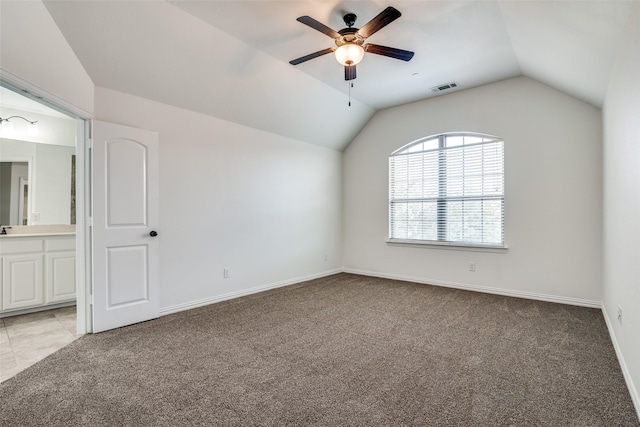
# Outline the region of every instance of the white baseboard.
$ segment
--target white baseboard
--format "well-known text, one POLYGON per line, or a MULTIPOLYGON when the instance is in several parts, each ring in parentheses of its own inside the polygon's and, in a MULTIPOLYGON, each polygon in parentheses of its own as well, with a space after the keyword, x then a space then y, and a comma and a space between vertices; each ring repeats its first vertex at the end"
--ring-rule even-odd
POLYGON ((615 335, 611 319, 604 304, 602 304, 602 311, 618 360, 629 391, 635 408, 638 419, 640 420, 640 395, 635 385, 627 367, 625 360, 615 335))
POLYGON ((427 284, 451 288, 515 297, 536 300, 566 304, 594 308, 601 308, 602 304, 598 301, 567 297, 536 293, 523 291, 519 291, 475 285, 461 283, 427 279, 417 277, 383 273, 357 269, 343 268, 342 272, 398 280, 427 284))
POLYGON ((315 274, 293 278, 287 280, 254 287, 185 303, 165 307, 160 309, 160 316, 166 315, 204 306, 227 300, 257 293, 310 280, 328 276, 342 272, 362 275, 421 283, 439 286, 488 293, 537 300, 595 308, 602 308, 601 302, 597 301, 520 291, 516 291, 490 287, 422 278, 417 277, 346 268, 330 270, 315 274))
POLYGON ((0 319, 3 318, 20 315, 33 313, 67 307, 76 305, 76 300, 52 304, 29 308, 2 312, 0 314, 0 319))
POLYGON ((298 277, 282 281, 254 287, 198 300, 166 307, 160 309, 160 316, 163 316, 204 306, 227 300, 236 298, 261 292, 273 289, 307 281, 332 275, 342 272, 340 268, 310 275, 298 277))

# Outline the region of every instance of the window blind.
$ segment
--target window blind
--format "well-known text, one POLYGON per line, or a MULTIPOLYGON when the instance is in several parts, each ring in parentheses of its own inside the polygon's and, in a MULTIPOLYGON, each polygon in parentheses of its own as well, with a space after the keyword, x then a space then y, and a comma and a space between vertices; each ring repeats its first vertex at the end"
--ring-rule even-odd
POLYGON ((427 241, 452 244, 488 246, 504 246, 504 141, 488 135, 470 134, 445 134, 412 143, 392 154, 389 159, 390 185, 390 240, 427 241))

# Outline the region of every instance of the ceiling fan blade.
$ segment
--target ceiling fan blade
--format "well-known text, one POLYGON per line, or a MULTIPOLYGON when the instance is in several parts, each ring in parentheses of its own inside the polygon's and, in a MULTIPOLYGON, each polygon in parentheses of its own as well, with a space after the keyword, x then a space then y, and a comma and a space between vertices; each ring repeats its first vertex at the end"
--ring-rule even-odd
POLYGON ((396 9, 390 6, 385 9, 379 14, 357 31, 364 39, 369 37, 401 16, 401 13, 396 9))
POLYGON ((298 21, 316 30, 321 32, 330 37, 335 39, 341 36, 340 34, 334 30, 314 19, 308 16, 302 16, 296 19, 298 21))
POLYGON ((414 55, 414 52, 404 50, 395 48, 389 47, 373 44, 367 44, 363 46, 366 52, 386 56, 397 59, 405 61, 411 60, 414 55))
POLYGON ((335 47, 331 47, 326 49, 312 53, 296 59, 290 61, 288 62, 292 65, 296 65, 326 54, 331 53, 336 49, 335 47))
POLYGON ((356 66, 354 65, 347 65, 343 68, 345 68, 345 80, 347 81, 356 79, 356 66))

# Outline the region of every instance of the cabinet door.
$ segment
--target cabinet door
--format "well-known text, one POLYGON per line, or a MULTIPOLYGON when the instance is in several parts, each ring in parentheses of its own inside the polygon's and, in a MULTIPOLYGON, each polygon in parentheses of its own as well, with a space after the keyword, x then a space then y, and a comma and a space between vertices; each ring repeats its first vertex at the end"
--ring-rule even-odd
POLYGON ((76 291, 75 270, 75 251, 71 252, 61 252, 47 253, 45 256, 45 281, 46 303, 55 303, 75 300, 76 291))
POLYGON ((3 264, 3 282, 2 290, 3 294, 2 309, 5 310, 32 307, 40 305, 44 303, 42 270, 43 254, 26 254, 24 255, 5 255, 2 260, 3 264))

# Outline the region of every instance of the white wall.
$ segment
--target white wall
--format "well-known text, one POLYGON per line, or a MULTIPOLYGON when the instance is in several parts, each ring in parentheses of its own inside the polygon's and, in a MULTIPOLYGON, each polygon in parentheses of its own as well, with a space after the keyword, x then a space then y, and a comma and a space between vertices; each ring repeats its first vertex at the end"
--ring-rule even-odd
POLYGON ((524 76, 378 112, 347 149, 344 154, 343 215, 343 266, 347 269, 381 275, 409 278, 438 284, 481 288, 498 292, 543 297, 568 302, 598 305, 601 297, 601 253, 602 238, 601 111, 593 107, 524 76), (405 246, 387 244, 388 232, 388 156, 396 149, 421 137, 450 131, 470 131, 502 136, 505 141, 505 238, 509 249, 506 254, 405 246), (476 272, 469 272, 466 265, 472 261, 476 263, 476 272))
POLYGON ((55 99, 49 99, 68 107, 72 106, 74 111, 81 110, 88 113, 93 113, 93 83, 41 1, 4 1, 0 2, 0 68, 14 76, 51 95, 55 99))
POLYGON ((628 24, 624 42, 621 47, 611 78, 603 111, 604 125, 604 283, 603 299, 604 309, 637 411, 640 418, 640 201, 640 3, 635 5, 628 24), (622 323, 618 321, 618 305, 623 309, 622 323))
POLYGON ((96 113, 97 119, 160 132, 160 163, 161 309, 216 297, 257 287, 324 273, 340 267, 341 211, 341 153, 186 110, 102 88, 96 88, 96 113), (223 268, 230 268, 231 278, 223 280, 223 268), (329 261, 323 261, 325 252, 329 261))

